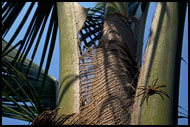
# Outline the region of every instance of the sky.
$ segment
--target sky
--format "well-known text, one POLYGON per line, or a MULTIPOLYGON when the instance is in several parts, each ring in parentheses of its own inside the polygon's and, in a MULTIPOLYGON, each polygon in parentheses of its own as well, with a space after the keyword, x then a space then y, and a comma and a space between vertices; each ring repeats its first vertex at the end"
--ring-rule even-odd
MULTIPOLYGON (((181 64, 180 80, 179 97, 179 105, 188 110, 188 11, 187 11, 186 15, 183 42, 182 55, 183 59, 187 62, 187 65, 186 63, 182 61, 181 64)), ((59 39, 58 34, 56 41, 52 62, 50 66, 49 75, 53 76, 54 77, 58 80, 59 80, 59 39)), ((154 2, 152 3, 151 3, 149 11, 145 28, 144 40, 144 44, 143 53, 147 41, 148 39, 149 31, 152 21, 152 19, 156 5, 156 3, 154 2)), ((24 121, 12 119, 4 117, 2 117, 2 125, 27 125, 30 123, 24 121)), ((9 41, 10 38, 9 38, 14 32, 18 25, 17 21, 15 21, 15 25, 14 23, 12 28, 10 28, 14 31, 9 32, 5 38, 6 41, 9 41)), ((80 5, 86 8, 92 7, 94 6, 96 2, 78 2, 80 5)), ((186 119, 178 119, 178 124, 181 125, 188 125, 188 120, 186 119)), ((22 11, 19 16, 21 17, 23 17, 29 5, 30 4, 27 4, 22 11)), ((40 57, 35 57, 34 62, 36 63, 40 63, 40 57)), ((17 37, 15 42, 17 42, 23 38, 21 37, 17 37)), ((37 54, 41 54, 42 52, 42 50, 38 50, 37 53, 37 54)), ((25 29, 21 31, 21 33, 26 31, 26 29, 25 29)), ((38 49, 44 49, 43 48, 42 45, 38 45, 42 47, 38 49)), ((30 54, 29 53, 28 58, 30 58, 32 54, 30 54)), ((45 69, 45 65, 41 68, 45 69)), ((179 111, 185 112, 184 111, 180 109, 179 111)), ((45 60, 47 60, 47 56, 46 55, 45 60)), ((26 22, 26 26, 28 25, 26 22)), ((47 26, 45 29, 47 30, 47 26)), ((18 16, 18 19, 19 21, 19 17, 18 16)), ((32 17, 32 16, 33 15, 29 16, 32 17)), ((32 18, 28 19, 31 20, 31 19, 32 18)), ((34 47, 35 46, 31 47, 34 48, 34 47)), ((49 45, 48 48, 49 50, 49 45)))

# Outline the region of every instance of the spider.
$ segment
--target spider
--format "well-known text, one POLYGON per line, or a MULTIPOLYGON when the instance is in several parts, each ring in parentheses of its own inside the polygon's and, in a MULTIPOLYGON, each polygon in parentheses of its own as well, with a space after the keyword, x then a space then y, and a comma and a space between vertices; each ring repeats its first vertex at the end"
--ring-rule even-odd
POLYGON ((141 90, 137 96, 137 97, 143 94, 142 100, 140 106, 142 105, 145 99, 146 99, 147 104, 148 106, 148 100, 149 96, 151 96, 155 94, 156 94, 160 95, 163 100, 164 100, 164 98, 162 94, 163 94, 169 98, 168 94, 164 91, 160 89, 157 89, 161 87, 166 87, 166 85, 160 85, 155 87, 156 83, 158 79, 157 77, 152 83, 152 85, 148 85, 148 87, 144 86, 140 86, 139 88, 136 88, 141 90))

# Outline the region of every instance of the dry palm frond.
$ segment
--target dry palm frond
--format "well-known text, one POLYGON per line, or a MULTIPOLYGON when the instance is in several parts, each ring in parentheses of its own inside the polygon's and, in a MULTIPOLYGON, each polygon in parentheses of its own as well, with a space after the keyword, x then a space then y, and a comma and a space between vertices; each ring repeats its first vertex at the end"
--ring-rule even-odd
POLYGON ((42 126, 49 125, 64 125, 67 120, 72 116, 74 115, 74 113, 69 115, 63 115, 65 114, 58 115, 58 110, 61 108, 56 108, 55 110, 51 111, 49 111, 47 110, 40 114, 32 123, 32 125, 44 125, 42 126))

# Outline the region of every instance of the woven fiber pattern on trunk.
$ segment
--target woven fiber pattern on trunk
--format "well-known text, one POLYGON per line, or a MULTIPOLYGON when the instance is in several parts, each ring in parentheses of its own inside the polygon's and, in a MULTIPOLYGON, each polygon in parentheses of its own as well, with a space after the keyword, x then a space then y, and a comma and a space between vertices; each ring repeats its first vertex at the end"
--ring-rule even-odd
POLYGON ((136 77, 137 73, 136 63, 134 59, 135 54, 131 54, 131 52, 135 52, 134 49, 128 49, 134 46, 128 46, 128 41, 132 41, 129 43, 135 43, 131 30, 127 24, 123 21, 123 17, 117 15, 110 17, 104 21, 104 28, 103 39, 100 40, 98 47, 90 48, 84 53, 84 55, 79 57, 80 59, 80 114, 76 115, 78 117, 73 117, 70 124, 83 124, 90 125, 88 124, 101 125, 110 125, 129 124, 130 118, 130 114, 132 111, 132 107, 135 90, 137 81, 136 77), (128 37, 124 35, 120 36, 118 33, 122 33, 127 33, 128 37))
POLYGON ((80 120, 78 119, 77 121, 73 120, 71 124, 95 124, 102 125, 107 124, 105 125, 122 124, 128 124, 130 117, 131 106, 133 103, 133 96, 135 92, 134 86, 130 84, 136 73, 133 70, 131 66, 133 66, 129 56, 126 51, 127 50, 125 43, 114 41, 110 41, 106 42, 102 42, 103 45, 101 45, 97 48, 93 49, 84 55, 82 59, 86 63, 80 64, 80 98, 80 120), (106 43, 109 43, 107 47, 105 47, 106 43))

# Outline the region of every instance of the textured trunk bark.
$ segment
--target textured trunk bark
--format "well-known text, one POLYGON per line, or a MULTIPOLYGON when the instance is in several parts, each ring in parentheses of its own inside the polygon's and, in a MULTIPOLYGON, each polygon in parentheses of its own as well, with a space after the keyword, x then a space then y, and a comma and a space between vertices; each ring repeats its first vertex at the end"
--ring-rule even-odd
MULTIPOLYGON (((75 122, 75 120, 72 121, 72 124, 95 124, 102 125, 107 124, 105 125, 120 124, 129 124, 133 101, 136 85, 137 80, 133 80, 137 73, 137 66, 135 61, 136 53, 136 41, 132 32, 129 24, 127 18, 119 15, 112 15, 104 19, 103 34, 101 39, 97 48, 93 49, 90 54, 93 71, 92 70, 93 75, 91 83, 92 83, 91 88, 88 92, 81 91, 81 100, 86 100, 86 103, 81 101, 80 112, 80 122, 75 122), (90 97, 86 96, 90 95, 90 97)), ((84 87, 85 83, 87 88, 87 83, 82 82, 80 87, 84 87)))
POLYGON ((97 111, 97 118, 98 116, 97 123, 100 124, 128 124, 130 119, 131 107, 133 103, 133 96, 135 92, 134 89, 137 86, 135 81, 132 85, 131 83, 133 79, 137 73, 135 58, 136 58, 136 41, 126 18, 118 15, 113 15, 104 20, 103 36, 100 41, 99 48, 98 46, 96 60, 97 58, 97 69, 98 73, 95 74, 95 80, 96 78, 94 89, 99 89, 98 91, 93 93, 97 98, 101 98, 100 101, 93 101, 99 105, 97 111), (102 93, 97 92, 102 90, 102 93))

